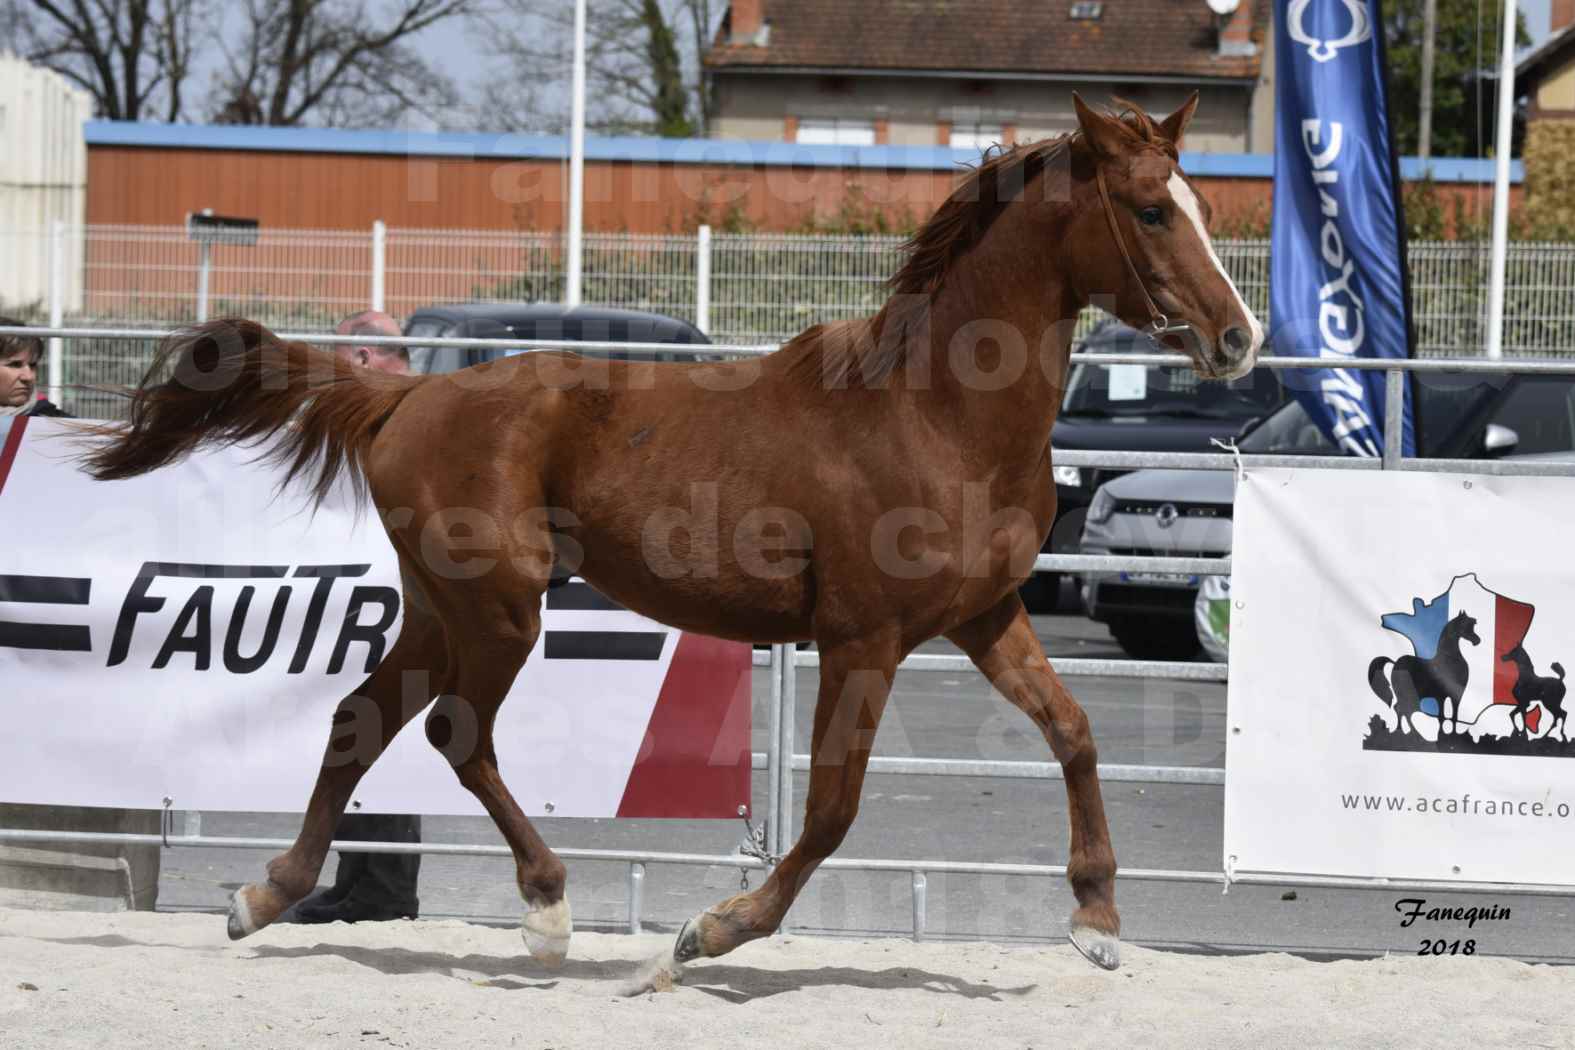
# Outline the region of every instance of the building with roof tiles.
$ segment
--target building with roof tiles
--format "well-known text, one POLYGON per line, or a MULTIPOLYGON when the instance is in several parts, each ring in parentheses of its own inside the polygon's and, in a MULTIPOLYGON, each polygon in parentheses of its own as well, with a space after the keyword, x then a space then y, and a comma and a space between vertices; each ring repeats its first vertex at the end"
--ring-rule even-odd
POLYGON ((1516 93, 1527 98, 1525 139, 1523 153, 1526 160, 1528 219, 1545 234, 1567 236, 1575 232, 1575 0, 1553 0, 1550 12, 1550 33, 1545 41, 1516 65, 1516 93))
POLYGON ((1184 146, 1191 151, 1268 153, 1273 151, 1272 33, 1268 0, 1244 0, 1230 16, 1216 16, 1202 0, 1060 0, 1027 4, 1011 0, 734 0, 703 62, 715 102, 710 134, 719 138, 864 145, 979 147, 1039 139, 1075 128, 1071 92, 1100 103, 1118 95, 1152 112, 1169 112, 1197 89, 1202 102, 1184 146))

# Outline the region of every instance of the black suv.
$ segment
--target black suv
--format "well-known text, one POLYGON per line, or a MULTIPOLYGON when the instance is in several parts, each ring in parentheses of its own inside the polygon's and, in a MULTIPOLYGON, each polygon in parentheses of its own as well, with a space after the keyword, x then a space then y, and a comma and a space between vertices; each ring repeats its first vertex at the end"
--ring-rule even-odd
MULTIPOLYGON (((1412 383, 1412 402, 1419 454, 1425 458, 1488 459, 1517 456, 1566 460, 1575 455, 1575 376, 1418 373, 1412 383)), ((1082 549, 1086 554, 1226 558, 1232 547, 1235 477, 1231 471, 1146 470, 1134 472, 1102 488, 1086 518, 1082 549)), ((1081 597, 1091 618, 1105 623, 1128 654, 1139 659, 1188 659, 1198 650, 1195 605, 1201 577, 1136 571, 1085 574, 1081 597)), ((1339 456, 1339 451, 1298 402, 1293 400, 1252 426, 1237 443, 1243 454, 1339 456)), ((1286 372, 1286 383, 1307 382, 1304 373, 1286 372)))
MULTIPOLYGON (((427 306, 416 311, 406 321, 405 335, 415 337, 550 340, 566 343, 589 342, 661 343, 691 345, 711 342, 703 332, 687 322, 655 313, 595 306, 566 307, 558 304, 515 304, 475 303, 427 306)), ((421 374, 447 373, 519 352, 505 348, 416 347, 411 348, 411 372, 421 374)), ((704 355, 656 350, 593 350, 578 351, 593 356, 627 360, 686 361, 716 359, 716 355, 704 355)))
MULTIPOLYGON (((1187 452, 1217 452, 1211 440, 1231 438, 1280 406, 1287 399, 1278 377, 1264 368, 1229 383, 1203 382, 1191 370, 1140 365, 1093 365, 1080 362, 1071 370, 1060 411, 1051 436, 1053 473, 1057 492, 1057 518, 1043 549, 1046 553, 1078 554, 1086 514, 1098 486, 1128 471, 1114 468, 1083 468, 1054 465, 1055 450, 1187 452)), ((1112 319, 1095 328, 1075 349, 1080 352, 1149 354, 1172 353, 1146 335, 1112 319)), ((1039 573, 1023 585, 1022 594, 1031 610, 1054 608, 1060 582, 1058 574, 1039 573)))

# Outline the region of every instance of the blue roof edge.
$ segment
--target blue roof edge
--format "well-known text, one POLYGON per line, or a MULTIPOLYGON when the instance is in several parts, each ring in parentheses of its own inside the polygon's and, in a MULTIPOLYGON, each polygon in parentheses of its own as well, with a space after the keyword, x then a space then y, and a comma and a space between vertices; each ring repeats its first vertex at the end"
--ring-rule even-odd
MULTIPOLYGON (((518 133, 434 132, 180 124, 91 120, 84 125, 87 145, 102 146, 367 154, 482 159, 493 158, 566 160, 567 140, 561 136, 518 133)), ((977 157, 975 150, 935 146, 838 146, 771 141, 627 136, 586 136, 586 160, 615 161, 947 171, 958 170, 977 157)), ((1189 174, 1208 177, 1273 178, 1273 154, 1183 152, 1181 162, 1189 174)), ((1412 181, 1429 173, 1435 182, 1485 183, 1493 180, 1493 162, 1485 158, 1401 158, 1401 177, 1412 181)), ((1523 181, 1523 164, 1518 160, 1511 163, 1511 182, 1523 181)))

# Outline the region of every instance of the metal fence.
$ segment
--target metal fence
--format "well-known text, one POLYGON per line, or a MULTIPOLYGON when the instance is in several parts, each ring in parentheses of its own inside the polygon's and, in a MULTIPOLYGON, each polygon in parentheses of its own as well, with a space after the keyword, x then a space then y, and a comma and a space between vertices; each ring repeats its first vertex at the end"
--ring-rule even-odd
MULTIPOLYGON (((756 869, 770 866, 793 846, 794 771, 809 769, 810 755, 794 752, 798 668, 819 666, 819 653, 780 643, 754 655, 755 666, 769 667, 768 750, 752 754, 754 768, 766 770, 768 783, 764 836, 744 841, 733 855, 662 851, 555 848, 563 859, 620 863, 628 866, 628 930, 640 932, 646 865, 655 863, 756 869)), ((1385 371, 1388 387, 1387 441, 1381 458, 1191 453, 1056 452, 1060 464, 1131 469, 1154 467, 1213 470, 1281 467, 1335 469, 1455 471, 1500 475, 1575 475, 1575 462, 1439 460, 1403 456, 1400 440, 1400 389, 1407 373, 1575 374, 1575 358, 1537 362, 1469 360, 1353 360, 1348 367, 1385 371)), ((1238 871, 1226 862, 1220 871, 1124 868, 1117 877, 1130 880, 1217 884, 1247 884, 1573 896, 1575 886, 1383 879, 1238 871)), ((932 873, 1065 878, 1065 865, 959 862, 936 858, 832 858, 822 865, 825 869, 908 873, 912 887, 912 936, 922 939, 927 929, 927 875, 932 873)), ((173 819, 163 836, 0 829, 0 841, 157 844, 173 847, 217 847, 283 850, 293 844, 286 840, 202 836, 199 816, 188 820, 186 834, 174 834, 173 819)), ((885 774, 1061 779, 1061 768, 1053 762, 881 757, 870 760, 870 773, 885 774)), ((1131 571, 1229 575, 1230 559, 1141 556, 1039 555, 1035 572, 1131 571)), ((1057 659, 1054 666, 1061 675, 1203 681, 1226 681, 1225 665, 1155 661, 1057 659)), ((1100 764, 1099 775, 1105 781, 1221 786, 1227 776, 1224 768, 1100 764)), ((510 856, 506 846, 424 843, 356 843, 333 845, 363 852, 414 852, 455 855, 510 856)), ((973 669, 966 655, 912 654, 898 666, 902 672, 955 672, 973 669)), ((1073 355, 1073 361, 1191 367, 1182 355, 1073 355)), ((1317 359, 1265 358, 1259 365, 1280 370, 1322 367, 1317 359)), ((517 347, 522 343, 467 339, 418 340, 423 344, 517 347)), ((101 339, 155 341, 163 331, 98 333, 101 339)), ((751 345, 720 345, 707 350, 754 356, 767 348, 751 345)), ((92 334, 89 330, 56 330, 63 339, 92 334)), ((366 341, 394 344, 408 341, 391 338, 366 341)), ((551 348, 547 341, 524 345, 551 348)))
MULTIPOLYGON (((206 316, 248 316, 275 327, 324 332, 348 313, 371 306, 403 317, 424 304, 471 301, 562 301, 565 287, 563 238, 556 234, 463 230, 385 229, 380 222, 368 231, 262 229, 254 245, 214 244, 207 279, 206 316)), ((901 264, 901 237, 714 234, 704 228, 696 235, 593 234, 585 237, 583 283, 586 302, 656 311, 694 322, 723 343, 779 342, 816 323, 871 314, 885 300, 885 281, 901 264)), ((0 309, 31 320, 109 327, 183 324, 199 318, 202 255, 182 226, 57 226, 51 235, 0 232, 0 238, 48 237, 29 257, 47 261, 49 297, 39 302, 0 302, 0 309)), ((1486 242, 1419 242, 1410 246, 1411 290, 1420 357, 1477 357, 1485 343, 1489 251, 1486 242)), ((1575 244, 1523 243, 1509 247, 1504 352, 1507 357, 1558 357, 1575 353, 1575 244)), ((130 384, 138 380, 151 354, 151 344, 77 342, 64 362, 70 383, 130 384)), ((1224 239, 1215 245, 1250 306, 1269 321, 1269 241, 1224 239)), ((69 404, 73 411, 105 410, 113 401, 69 404)), ((1099 315, 1091 309, 1084 317, 1084 329, 1099 315)))

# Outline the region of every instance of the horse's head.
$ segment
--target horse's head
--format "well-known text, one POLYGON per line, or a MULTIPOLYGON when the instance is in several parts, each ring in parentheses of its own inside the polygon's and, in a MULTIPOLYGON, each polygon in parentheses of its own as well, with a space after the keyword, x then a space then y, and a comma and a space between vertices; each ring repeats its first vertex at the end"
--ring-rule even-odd
POLYGON ((1195 371, 1204 378, 1231 379, 1250 371, 1265 337, 1261 325, 1242 298, 1214 250, 1207 229, 1209 210, 1178 165, 1178 145, 1197 105, 1197 93, 1162 122, 1134 110, 1122 118, 1093 111, 1074 92, 1073 101, 1092 168, 1073 177, 1087 176, 1094 192, 1084 199, 1075 229, 1085 284, 1083 291, 1100 306, 1113 301, 1113 310, 1124 322, 1156 334, 1165 343, 1190 355, 1195 371))
POLYGON ((1517 645, 1501 656, 1501 662, 1513 662, 1518 664, 1523 660, 1529 661, 1529 656, 1525 651, 1522 646, 1517 645))
POLYGON ((1480 644, 1480 639, 1475 631, 1477 620, 1466 613, 1462 612, 1453 617, 1448 626, 1457 637, 1470 642, 1474 645, 1480 644))

